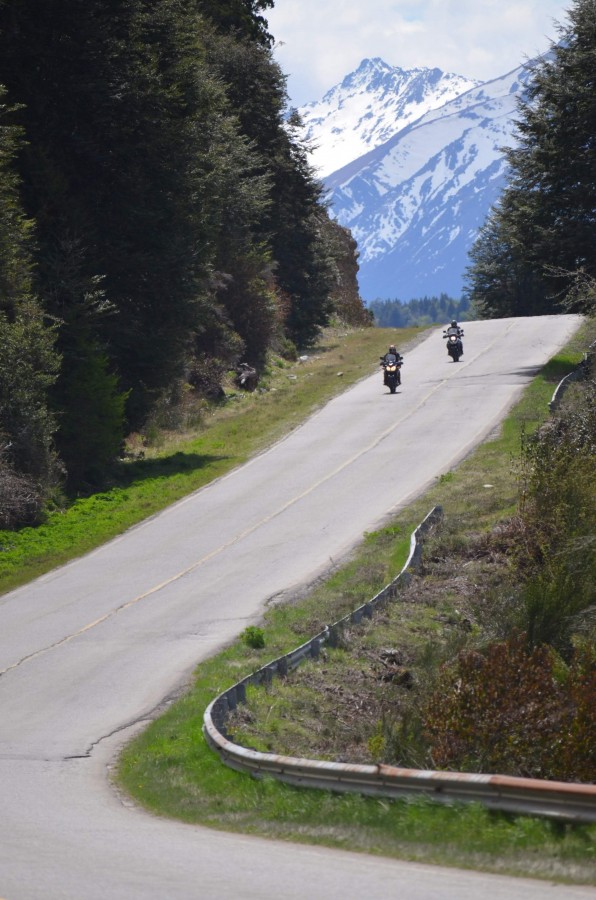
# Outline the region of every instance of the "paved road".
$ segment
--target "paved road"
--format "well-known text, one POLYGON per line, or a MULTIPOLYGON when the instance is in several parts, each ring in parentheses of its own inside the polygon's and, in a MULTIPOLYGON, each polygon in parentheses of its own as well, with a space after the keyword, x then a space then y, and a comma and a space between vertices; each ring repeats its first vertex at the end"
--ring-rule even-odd
MULTIPOLYGON (((257 621, 267 601, 312 581, 376 526, 450 468, 491 431, 535 372, 578 327, 576 317, 483 321, 466 325, 465 355, 458 365, 448 360, 439 330, 406 356, 401 392, 390 396, 377 373, 340 396, 268 452, 98 550, 0 599, 0 897, 6 900, 54 900, 218 898, 352 898, 475 898, 489 889, 493 898, 520 897, 519 882, 229 835, 152 818, 123 803, 107 784, 106 769, 121 744, 189 675, 195 664, 218 649, 250 622, 257 621)), ((523 881, 523 897, 594 897, 593 890, 554 887, 523 881)))

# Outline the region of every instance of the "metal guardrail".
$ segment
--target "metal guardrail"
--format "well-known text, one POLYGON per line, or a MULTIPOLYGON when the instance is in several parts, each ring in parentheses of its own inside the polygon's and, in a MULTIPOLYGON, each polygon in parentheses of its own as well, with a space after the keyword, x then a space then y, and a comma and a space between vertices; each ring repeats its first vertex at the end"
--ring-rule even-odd
POLYGON ((256 777, 269 776, 296 786, 325 789, 335 792, 356 792, 368 795, 396 798, 423 796, 442 803, 467 802, 480 803, 490 809, 556 818, 567 821, 584 822, 596 822, 596 786, 545 781, 504 776, 415 770, 382 765, 353 765, 288 757, 254 751, 235 744, 224 737, 217 729, 212 720, 206 717, 204 729, 207 740, 227 765, 234 769, 249 773, 256 777))
POLYGON ((556 411, 566 391, 570 384, 585 377, 589 367, 590 359, 596 348, 596 342, 594 342, 584 354, 584 358, 578 365, 574 371, 570 373, 561 380, 557 386, 549 403, 549 409, 551 413, 556 411))
POLYGON ((212 701, 204 713, 203 733, 208 743, 229 767, 260 777, 266 775, 297 786, 326 789, 336 792, 354 792, 391 798, 421 796, 443 803, 476 802, 493 809, 558 818, 565 821, 596 822, 596 785, 558 782, 506 776, 405 769, 386 765, 354 765, 289 757, 255 751, 234 743, 225 732, 226 715, 246 699, 246 685, 269 684, 275 675, 283 677, 307 658, 317 658, 323 645, 336 646, 343 628, 358 622, 395 597, 398 587, 410 580, 411 572, 420 567, 423 537, 442 516, 442 507, 435 507, 412 534, 408 559, 398 576, 372 599, 287 654, 273 661, 235 684, 212 701))

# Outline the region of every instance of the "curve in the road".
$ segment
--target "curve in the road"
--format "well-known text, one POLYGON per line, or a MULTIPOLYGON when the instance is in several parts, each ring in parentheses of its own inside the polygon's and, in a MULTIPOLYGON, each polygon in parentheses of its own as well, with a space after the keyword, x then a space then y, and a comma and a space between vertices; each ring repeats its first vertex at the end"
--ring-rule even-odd
MULTIPOLYGON (((313 580, 370 530, 450 468, 495 426, 539 367, 563 345, 579 325, 578 318, 566 316, 467 323, 465 361, 449 368, 439 330, 407 355, 404 384, 399 395, 385 396, 378 375, 364 380, 331 403, 269 451, 98 550, 0 599, 0 896, 11 900, 201 898, 296 898, 304 896, 334 898, 398 896, 402 900, 454 897, 463 900, 489 892, 496 899, 520 896, 516 880, 414 866, 393 861, 224 834, 156 819, 129 806, 107 783, 106 768, 127 736, 158 709, 164 697, 185 682, 197 662, 215 651, 261 614, 267 599, 313 580)), ((587 898, 589 889, 548 887, 552 897, 587 898)), ((544 885, 524 880, 524 898, 543 897, 544 885)))

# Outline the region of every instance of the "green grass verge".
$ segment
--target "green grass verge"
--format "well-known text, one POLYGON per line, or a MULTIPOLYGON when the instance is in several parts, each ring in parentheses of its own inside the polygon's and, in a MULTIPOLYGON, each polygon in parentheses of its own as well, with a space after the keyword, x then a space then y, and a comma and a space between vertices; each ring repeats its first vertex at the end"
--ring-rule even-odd
POLYGON ((124 460, 115 471, 113 486, 108 490, 77 500, 65 508, 53 511, 42 526, 14 531, 0 531, 0 594, 21 585, 67 561, 82 555, 238 466, 298 425, 311 413, 348 386, 376 370, 379 356, 390 341, 398 340, 402 348, 415 339, 424 329, 397 330, 368 328, 349 332, 329 329, 304 361, 290 362, 278 358, 273 361, 259 391, 251 394, 229 389, 225 404, 202 411, 200 424, 187 433, 160 433, 158 445, 144 448, 144 459, 124 460))
MULTIPOLYGON (((119 784, 139 803, 156 813, 217 828, 421 861, 579 883, 596 882, 596 826, 564 825, 537 818, 491 813, 476 805, 444 807, 425 801, 391 801, 292 788, 269 779, 256 780, 228 769, 207 746, 201 731, 204 709, 217 694, 250 672, 316 633, 322 624, 332 622, 372 596, 398 572, 407 556, 410 533, 433 505, 442 503, 452 523, 452 540, 465 541, 466 535, 487 529, 515 510, 517 498, 515 467, 522 431, 531 432, 545 419, 555 384, 580 360, 580 336, 532 382, 497 434, 476 450, 456 470, 438 479, 433 487, 380 531, 367 535, 349 562, 306 598, 268 611, 262 625, 266 641, 264 649, 254 650, 240 640, 198 668, 189 691, 124 750, 116 775, 119 784)), ((274 723, 283 719, 282 699, 265 696, 266 716, 274 723)))

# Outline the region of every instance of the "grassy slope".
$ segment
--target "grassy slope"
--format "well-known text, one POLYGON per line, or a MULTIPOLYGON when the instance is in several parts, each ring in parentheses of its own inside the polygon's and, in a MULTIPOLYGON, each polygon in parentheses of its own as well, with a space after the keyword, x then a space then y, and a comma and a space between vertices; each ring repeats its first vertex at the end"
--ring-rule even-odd
POLYGON ((391 341, 398 340, 401 347, 416 339, 422 330, 371 329, 350 332, 328 329, 319 345, 304 360, 292 363, 279 359, 273 361, 269 373, 262 382, 266 389, 253 394, 228 390, 228 401, 221 407, 203 411, 199 424, 185 432, 160 433, 159 444, 143 448, 144 457, 122 463, 115 474, 114 487, 92 496, 80 499, 67 508, 54 511, 42 527, 22 529, 18 532, 0 531, 0 594, 27 582, 59 565, 85 553, 239 465, 298 425, 305 417, 348 386, 376 370, 379 356, 391 341))
MULTIPOLYGON (((155 812, 214 827, 424 861, 586 883, 596 882, 596 826, 563 826, 543 820, 490 813, 476 807, 444 808, 423 801, 397 802, 295 789, 269 780, 256 781, 224 767, 206 745, 201 733, 203 711, 212 698, 229 684, 315 633, 321 624, 333 621, 371 596, 397 573, 406 558, 410 531, 434 504, 442 503, 448 516, 442 553, 451 541, 454 547, 514 512, 517 495, 514 461, 522 428, 530 430, 544 420, 554 386, 579 358, 577 341, 570 351, 560 354, 531 385, 496 437, 481 446, 456 471, 445 476, 382 531, 368 536, 349 563, 303 601, 270 610, 263 624, 267 643, 263 650, 253 650, 240 641, 198 668, 191 690, 125 750, 117 773, 121 784, 136 800, 155 812)), ((315 697, 314 682, 320 680, 332 694, 338 683, 330 656, 308 674, 300 689, 300 709, 296 709, 296 698, 278 686, 254 699, 253 720, 239 723, 254 746, 277 750, 324 746, 339 706, 332 699, 321 720, 320 697, 315 697)), ((422 606, 412 617, 402 616, 412 640, 426 641, 432 636, 444 637, 445 618, 460 612, 462 597, 447 597, 445 608, 422 606)), ((351 746, 367 746, 369 724, 356 714, 350 724, 351 746)), ((376 652, 388 634, 372 630, 362 640, 366 652, 376 652)), ((353 703, 358 704, 358 691, 352 691, 353 703)))
MULTIPOLYGON (((487 443, 452 475, 443 477, 428 494, 402 513, 393 525, 366 538, 352 562, 302 602, 272 611, 265 624, 266 649, 255 652, 239 642, 198 668, 192 689, 125 750, 119 770, 119 782, 141 803, 158 813, 229 830, 237 830, 411 859, 583 881, 594 878, 595 829, 561 828, 540 820, 492 815, 478 808, 444 809, 424 802, 399 803, 297 790, 270 781, 258 782, 225 768, 206 746, 201 735, 203 710, 212 697, 240 676, 310 636, 321 621, 330 621, 362 602, 398 572, 407 555, 410 532, 436 501, 444 504, 451 519, 458 518, 464 531, 486 528, 515 504, 515 486, 508 474, 510 457, 516 451, 520 422, 542 418, 553 386, 578 357, 573 354, 560 357, 549 375, 534 384, 531 396, 506 425, 499 440, 487 443), (489 473, 495 489, 478 491, 489 473), (495 478, 496 466, 506 460, 503 478, 495 478)), ((229 392, 229 401, 223 408, 205 413, 201 425, 186 434, 161 435, 161 445, 145 448, 145 458, 123 465, 113 488, 51 515, 44 527, 0 534, 0 592, 7 591, 94 547, 227 471, 287 432, 327 399, 376 369, 377 358, 392 339, 402 348, 419 333, 372 329, 348 334, 327 332, 324 343, 305 361, 290 365, 280 360, 273 363, 266 394, 248 395, 229 392)), ((282 736, 283 717, 278 709, 268 716, 282 736)), ((428 619, 424 627, 431 630, 437 625, 428 619)))

